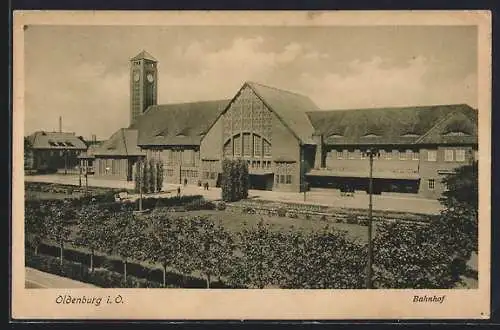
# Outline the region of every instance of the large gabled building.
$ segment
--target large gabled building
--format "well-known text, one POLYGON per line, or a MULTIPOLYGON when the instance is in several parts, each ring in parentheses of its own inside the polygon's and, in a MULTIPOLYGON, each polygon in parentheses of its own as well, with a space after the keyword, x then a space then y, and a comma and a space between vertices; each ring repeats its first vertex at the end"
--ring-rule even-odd
POLYGON ((253 82, 245 82, 231 99, 225 100, 156 105, 157 81, 156 60, 144 51, 131 60, 131 122, 128 128, 119 130, 102 147, 95 151, 102 163, 111 164, 111 172, 98 170, 95 174, 132 180, 133 163, 140 157, 161 159, 165 168, 165 182, 170 183, 182 183, 186 178, 190 183, 206 182, 215 187, 220 180, 221 166, 223 158, 239 158, 248 161, 251 188, 298 192, 310 187, 366 191, 368 187, 369 163, 364 152, 368 149, 377 149, 378 155, 373 163, 374 193, 403 193, 432 198, 438 197, 445 188, 441 182, 442 175, 449 173, 456 167, 470 163, 477 158, 477 131, 478 119, 477 110, 467 105, 449 105, 324 111, 320 109, 306 96, 253 82), (112 166, 119 158, 124 164, 112 166), (126 146, 109 148, 118 145, 124 140, 126 146))

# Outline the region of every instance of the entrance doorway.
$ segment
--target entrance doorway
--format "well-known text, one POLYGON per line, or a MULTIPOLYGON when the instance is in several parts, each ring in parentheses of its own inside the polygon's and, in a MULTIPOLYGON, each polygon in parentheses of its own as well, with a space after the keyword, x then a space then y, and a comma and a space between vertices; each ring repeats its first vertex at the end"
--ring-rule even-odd
POLYGON ((250 189, 261 190, 272 190, 273 182, 273 175, 271 174, 250 174, 249 177, 249 181, 250 189))

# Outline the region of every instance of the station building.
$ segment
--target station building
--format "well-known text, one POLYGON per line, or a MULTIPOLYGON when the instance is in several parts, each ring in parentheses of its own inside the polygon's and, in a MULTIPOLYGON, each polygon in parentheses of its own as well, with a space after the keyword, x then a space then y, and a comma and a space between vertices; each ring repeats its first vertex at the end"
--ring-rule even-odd
POLYGON ((297 192, 307 189, 324 188, 364 192, 368 190, 369 164, 366 150, 377 151, 373 164, 374 194, 404 193, 427 198, 438 198, 445 188, 441 181, 443 175, 453 172, 454 168, 477 161, 478 139, 478 111, 465 104, 340 110, 319 109, 308 96, 253 82, 245 82, 229 99, 173 104, 157 104, 157 61, 144 50, 130 61, 130 125, 116 132, 94 152, 94 175, 133 181, 134 164, 142 157, 160 159, 164 165, 165 183, 181 184, 186 178, 189 183, 208 182, 211 187, 220 183, 221 167, 223 158, 242 159, 248 163, 251 188, 256 189, 297 192))

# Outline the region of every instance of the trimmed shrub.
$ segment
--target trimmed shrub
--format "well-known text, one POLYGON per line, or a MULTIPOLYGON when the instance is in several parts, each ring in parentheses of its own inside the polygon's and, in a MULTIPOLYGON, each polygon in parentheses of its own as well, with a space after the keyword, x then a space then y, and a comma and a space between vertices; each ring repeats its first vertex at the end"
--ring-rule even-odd
POLYGON ((221 196, 224 201, 232 202, 248 198, 249 180, 248 165, 246 161, 240 160, 236 160, 224 159, 222 163, 222 175, 221 180, 222 196, 221 196))
POLYGON ((287 213, 287 209, 283 207, 281 207, 277 209, 277 215, 281 217, 285 217, 287 213))

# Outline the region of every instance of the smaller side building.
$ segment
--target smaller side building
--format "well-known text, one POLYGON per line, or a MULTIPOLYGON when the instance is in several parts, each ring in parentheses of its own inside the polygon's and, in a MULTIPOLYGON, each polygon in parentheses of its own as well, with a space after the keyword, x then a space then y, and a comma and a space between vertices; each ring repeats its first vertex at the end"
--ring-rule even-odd
POLYGON ((27 137, 25 143, 25 160, 29 160, 25 164, 26 169, 34 171, 38 173, 54 173, 56 172, 71 173, 78 171, 79 155, 87 150, 87 146, 81 137, 76 136, 74 132, 55 132, 37 131, 27 137))
POLYGON ((137 144, 138 140, 138 131, 135 129, 121 128, 116 132, 107 140, 93 150, 92 153, 82 158, 82 167, 92 163, 92 169, 95 177, 104 177, 107 179, 116 179, 120 180, 133 181, 135 176, 135 164, 141 157, 145 157, 146 153, 142 151, 137 144))

